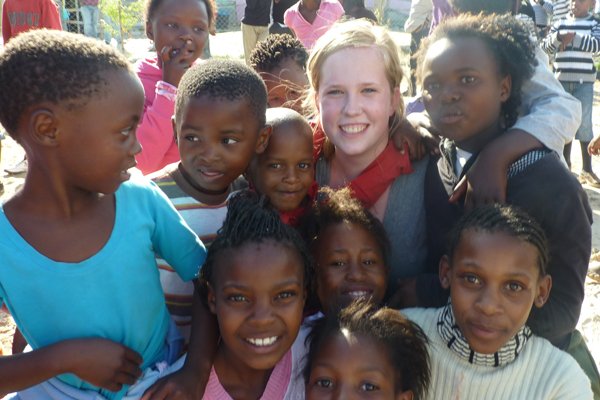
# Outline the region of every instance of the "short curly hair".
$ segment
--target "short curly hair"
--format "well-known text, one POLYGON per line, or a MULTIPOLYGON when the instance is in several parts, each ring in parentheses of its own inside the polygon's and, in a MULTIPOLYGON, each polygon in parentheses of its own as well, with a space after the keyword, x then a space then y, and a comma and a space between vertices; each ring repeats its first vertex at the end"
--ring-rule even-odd
POLYGON ((131 65, 121 53, 98 40, 62 31, 41 29, 24 33, 11 40, 0 54, 0 122, 14 139, 18 139, 18 126, 25 110, 43 102, 58 104, 70 110, 74 110, 86 104, 92 97, 102 93, 109 82, 105 72, 123 70, 133 73, 131 65))
POLYGON ((175 108, 175 116, 179 119, 179 114, 189 98, 202 98, 207 97, 232 101, 243 99, 247 101, 248 105, 262 128, 266 124, 267 92, 266 87, 260 75, 240 61, 225 59, 211 59, 191 67, 185 74, 179 84, 175 108))
POLYGON ((524 25, 509 14, 486 16, 482 14, 475 16, 468 13, 455 18, 448 18, 434 30, 431 36, 422 40, 420 49, 415 55, 418 64, 417 71, 418 80, 422 83, 422 72, 423 64, 430 46, 437 41, 444 39, 454 40, 464 38, 477 38, 483 41, 496 63, 499 75, 503 77, 510 75, 512 84, 510 97, 502 104, 501 113, 504 118, 505 128, 509 128, 515 124, 518 117, 518 108, 521 104, 522 88, 523 83, 531 77, 537 64, 535 57, 535 42, 531 40, 528 31, 524 25))
POLYGON ((370 234, 376 241, 380 248, 383 258, 384 264, 389 266, 391 250, 391 244, 382 223, 361 205, 360 201, 351 196, 351 189, 345 188, 334 190, 328 187, 320 188, 320 193, 327 195, 327 200, 320 203, 315 203, 299 224, 298 229, 308 246, 312 248, 319 239, 320 234, 328 227, 346 222, 358 225, 370 234))
POLYGON ((288 34, 275 34, 268 36, 265 40, 258 42, 250 57, 250 65, 256 70, 265 72, 269 72, 280 66, 282 61, 288 58, 293 59, 299 66, 305 70, 309 55, 305 47, 299 39, 295 38, 288 34))
POLYGON ((425 398, 428 391, 430 379, 430 359, 428 349, 428 337, 418 325, 404 317, 402 313, 396 310, 384 307, 380 309, 375 305, 363 299, 357 299, 346 308, 339 311, 339 315, 329 314, 313 322, 311 331, 307 337, 306 342, 309 348, 304 369, 305 384, 309 383, 312 368, 319 350, 337 335, 346 334, 352 334, 383 346, 394 369, 396 395, 400 391, 412 391, 415 400, 421 400, 425 398))
MULTIPOLYGON (((198 0, 205 4, 208 18, 209 22, 208 29, 209 27, 209 33, 214 36, 216 34, 215 27, 215 15, 217 7, 215 0, 198 0)), ((146 21, 152 21, 155 17, 156 11, 160 6, 164 0, 146 0, 144 7, 144 13, 146 21)))

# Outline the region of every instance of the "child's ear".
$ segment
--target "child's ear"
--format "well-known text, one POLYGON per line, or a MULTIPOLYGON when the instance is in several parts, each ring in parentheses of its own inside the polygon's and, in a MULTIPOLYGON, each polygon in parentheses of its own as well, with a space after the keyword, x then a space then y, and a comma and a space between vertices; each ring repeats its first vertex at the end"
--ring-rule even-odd
POLYGON ((439 278, 443 288, 448 290, 450 287, 450 280, 451 262, 450 258, 445 254, 440 261, 439 268, 439 278))
POLYGON ((391 117, 396 111, 399 102, 401 98, 401 95, 400 90, 397 86, 393 91, 390 105, 389 116, 391 117))
POLYGON ((396 400, 413 400, 413 392, 409 390, 410 391, 401 392, 396 395, 396 400))
POLYGON ((552 280, 550 275, 546 275, 542 277, 538 283, 538 288, 536 296, 534 300, 534 304, 537 308, 541 308, 545 304, 548 299, 549 295, 552 285, 552 280))
POLYGON ((38 144, 45 146, 53 147, 57 146, 60 132, 59 125, 59 121, 56 115, 52 111, 45 108, 34 110, 30 115, 28 123, 28 130, 31 137, 38 144))
POLYGON ((176 123, 175 118, 175 116, 173 115, 171 119, 173 132, 174 142, 175 140, 176 145, 178 145, 178 136, 176 123))
POLYGON ((146 35, 150 40, 154 40, 153 30, 151 21, 147 20, 146 21, 146 35))
POLYGON ((256 146, 255 153, 258 154, 262 154, 265 150, 268 144, 270 135, 271 135, 272 131, 272 126, 268 124, 261 130, 259 134, 259 138, 256 146))
POLYGON ((511 94, 512 80, 511 76, 509 75, 508 75, 502 79, 500 83, 500 90, 501 102, 503 102, 507 101, 511 94))
POLYGON ((216 314, 216 309, 215 294, 211 284, 207 284, 207 290, 208 294, 207 297, 207 301, 210 311, 214 314, 216 314))

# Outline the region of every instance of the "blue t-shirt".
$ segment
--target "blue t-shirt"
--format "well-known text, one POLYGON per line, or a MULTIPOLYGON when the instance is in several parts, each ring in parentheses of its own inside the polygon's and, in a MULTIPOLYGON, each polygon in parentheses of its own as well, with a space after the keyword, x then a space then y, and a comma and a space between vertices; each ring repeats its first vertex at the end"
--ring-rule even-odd
MULTIPOLYGON (((160 254, 186 282, 197 277, 206 257, 205 247, 195 234, 190 230, 162 192, 151 181, 124 182, 115 194, 116 202, 116 213, 113 231, 107 243, 98 253, 80 263, 55 262, 40 254, 21 237, 7 219, 2 206, 0 208, 0 298, 7 306, 28 343, 35 349, 66 339, 93 337, 103 337, 123 344, 140 353, 144 360, 142 370, 164 358, 164 346, 170 318, 165 303, 154 252, 160 254)), ((58 376, 64 382, 78 388, 97 390, 108 399, 121 398, 127 387, 117 394, 96 388, 71 374, 58 376)))

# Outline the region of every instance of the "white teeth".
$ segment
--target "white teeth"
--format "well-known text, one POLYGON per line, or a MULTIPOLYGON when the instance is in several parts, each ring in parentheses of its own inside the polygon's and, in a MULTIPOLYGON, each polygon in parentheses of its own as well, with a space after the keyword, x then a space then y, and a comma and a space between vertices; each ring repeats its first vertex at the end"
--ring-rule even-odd
POLYGON ((250 338, 246 339, 247 341, 256 346, 267 346, 271 345, 277 341, 278 337, 276 336, 268 338, 250 338))
POLYGON ((349 125, 347 126, 342 126, 341 129, 346 133, 351 134, 355 134, 363 131, 366 127, 366 125, 349 125))
POLYGON ((369 293, 365 291, 355 291, 353 292, 349 292, 349 296, 350 295, 354 297, 362 297, 367 295, 369 293))

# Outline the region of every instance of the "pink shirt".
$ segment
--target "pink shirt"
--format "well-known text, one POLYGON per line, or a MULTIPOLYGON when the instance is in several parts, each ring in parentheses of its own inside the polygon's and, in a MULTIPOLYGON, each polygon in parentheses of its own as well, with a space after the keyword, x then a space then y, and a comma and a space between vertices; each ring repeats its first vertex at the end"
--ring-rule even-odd
POLYGON ((344 14, 344 10, 341 4, 336 0, 322 0, 313 24, 306 21, 299 11, 299 7, 302 0, 301 0, 286 11, 284 18, 285 24, 292 29, 297 37, 310 52, 316 40, 329 30, 332 25, 344 14))
MULTIPOLYGON (((280 400, 284 399, 290 383, 292 372, 292 349, 290 349, 278 363, 274 368, 268 381, 260 400, 280 400)), ((233 400, 231 396, 227 393, 220 383, 217 375, 213 366, 207 386, 202 400, 233 400)))

